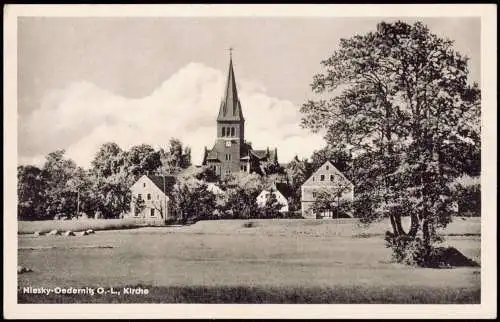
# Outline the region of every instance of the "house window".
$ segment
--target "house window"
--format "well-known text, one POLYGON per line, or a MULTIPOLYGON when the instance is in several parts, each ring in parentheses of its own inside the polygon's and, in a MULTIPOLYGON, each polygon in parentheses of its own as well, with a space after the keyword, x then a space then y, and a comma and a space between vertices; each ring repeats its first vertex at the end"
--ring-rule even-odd
POLYGON ((247 166, 245 165, 241 165, 241 170, 243 171, 247 171, 247 166))
POLYGON ((153 217, 155 216, 155 209, 151 208, 150 211, 150 216, 153 217))
POLYGON ((139 200, 142 199, 142 195, 140 194, 138 194, 137 197, 139 200))
POLYGON ((315 177, 313 175, 312 179, 313 183, 315 181, 315 177))
POLYGON ((231 154, 226 154, 226 159, 227 161, 231 160, 231 154))
POLYGON ((147 200, 151 200, 151 194, 148 193, 147 196, 147 200))
POLYGON ((222 127, 222 137, 226 136, 225 135, 225 127, 222 127))
POLYGON ((233 126, 231 129, 231 136, 234 137, 235 135, 235 129, 233 126))
POLYGON ((146 183, 143 183, 143 187, 146 187, 146 183))
POLYGON ((157 199, 161 198, 160 197, 159 193, 158 195, 157 193, 157 199))
POLYGON ((330 181, 334 181, 334 175, 330 175, 330 181))
POLYGON ((326 176, 322 175, 321 174, 320 181, 324 181, 325 177, 326 176))
POLYGON ((326 168, 327 172, 329 170, 329 166, 327 164, 326 168))
POLYGON ((316 198, 317 194, 316 192, 312 192, 313 199, 314 198, 316 198))

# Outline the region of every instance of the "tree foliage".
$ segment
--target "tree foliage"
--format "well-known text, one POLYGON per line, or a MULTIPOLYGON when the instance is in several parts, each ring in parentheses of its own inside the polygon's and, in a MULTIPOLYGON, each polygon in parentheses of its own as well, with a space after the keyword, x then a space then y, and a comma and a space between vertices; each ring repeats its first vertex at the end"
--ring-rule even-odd
POLYGON ((42 170, 34 166, 29 165, 25 166, 19 166, 17 170, 18 172, 18 182, 17 186, 18 196, 18 219, 25 220, 35 219, 46 214, 44 210, 45 203, 44 198, 45 200, 46 182, 42 170))
POLYGON ((167 175, 175 175, 182 171, 183 169, 187 169, 191 164, 191 149, 188 147, 183 147, 182 142, 176 138, 172 138, 169 142, 168 148, 166 150, 160 147, 159 153, 161 162, 160 173, 167 175))
MULTIPOLYGON (((42 168, 31 166, 18 166, 18 219, 39 219, 66 218, 78 216, 83 213, 91 217, 99 214, 99 218, 116 218, 129 211, 132 200, 130 188, 139 177, 148 173, 152 175, 161 172, 162 161, 169 160, 167 164, 173 167, 187 168, 190 164, 190 151, 188 147, 183 148, 179 140, 172 139, 170 143, 170 148, 167 152, 161 149, 157 150, 148 145, 144 144, 131 147, 128 151, 124 151, 115 142, 108 142, 100 146, 93 159, 88 170, 76 166, 75 162, 65 157, 65 150, 59 150, 49 153, 42 168), (182 153, 179 161, 179 148, 182 153)), ((209 175, 201 170, 200 178, 209 175)))
POLYGON ((390 217, 393 237, 408 236, 414 238, 421 233, 423 245, 429 250, 438 228, 447 226, 451 219, 452 192, 449 187, 450 183, 467 169, 477 167, 478 162, 467 163, 465 159, 469 156, 478 155, 480 144, 480 92, 477 84, 468 84, 467 58, 454 50, 452 41, 438 37, 419 21, 412 25, 402 22, 388 23, 382 22, 377 25, 376 31, 341 40, 339 47, 331 56, 322 62, 326 72, 314 76, 312 87, 314 92, 325 97, 309 101, 300 108, 303 115, 302 125, 315 131, 326 130, 325 139, 330 146, 347 151, 353 156, 354 181, 361 191, 355 197, 364 199, 371 208, 361 211, 370 218, 390 217), (401 215, 410 215, 412 225, 406 231, 401 224, 401 215))
POLYGON ((204 182, 192 177, 180 177, 178 181, 175 185, 172 194, 173 211, 177 219, 181 222, 193 221, 212 218, 216 205, 216 196, 210 191, 209 191, 207 186, 204 182))

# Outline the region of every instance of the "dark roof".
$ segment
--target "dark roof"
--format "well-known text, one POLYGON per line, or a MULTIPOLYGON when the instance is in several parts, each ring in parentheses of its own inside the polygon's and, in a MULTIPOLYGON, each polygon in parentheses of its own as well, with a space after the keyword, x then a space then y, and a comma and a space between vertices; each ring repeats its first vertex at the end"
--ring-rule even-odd
POLYGON ((292 191, 289 186, 285 183, 280 182, 276 182, 272 184, 265 190, 272 190, 270 189, 277 190, 287 199, 292 196, 292 191))
POLYGON ((163 193, 168 194, 172 189, 176 181, 175 177, 173 176, 159 176, 147 175, 147 176, 163 193))
MULTIPOLYGON (((277 160, 277 149, 269 150, 269 148, 262 150, 253 150, 250 144, 245 142, 241 145, 240 156, 240 160, 246 160, 250 159, 254 160, 257 159, 261 161, 265 160, 270 161, 277 160)), ((223 140, 217 140, 211 150, 206 149, 204 153, 203 164, 207 161, 213 161, 220 160, 217 151, 224 151, 225 149, 223 140)))
POLYGON ((244 120, 243 116, 240 102, 238 98, 237 90, 233 67, 232 58, 230 58, 229 68, 224 97, 221 104, 217 121, 237 121, 244 120))
POLYGON ((262 159, 266 158, 267 154, 268 151, 266 150, 251 150, 251 152, 252 154, 260 159, 262 159))

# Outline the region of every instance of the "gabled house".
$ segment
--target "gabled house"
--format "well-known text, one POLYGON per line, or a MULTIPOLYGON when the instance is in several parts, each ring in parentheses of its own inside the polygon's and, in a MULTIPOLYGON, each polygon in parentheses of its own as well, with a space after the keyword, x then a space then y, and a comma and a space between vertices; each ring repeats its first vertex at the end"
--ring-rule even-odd
POLYGON ((313 205, 316 200, 318 193, 325 190, 339 195, 334 202, 340 202, 354 199, 354 186, 330 161, 326 161, 323 165, 318 168, 304 183, 301 187, 301 200, 302 216, 305 218, 334 218, 342 216, 351 216, 351 214, 340 214, 333 210, 318 214, 314 213, 313 209, 313 205))
POLYGON ((127 217, 139 219, 144 219, 150 221, 163 221, 173 216, 171 205, 171 192, 176 181, 174 176, 163 176, 143 175, 130 188, 132 196, 130 212, 127 217))
POLYGON ((273 193, 277 200, 282 206, 279 211, 282 212, 289 212, 289 202, 292 194, 289 188, 285 183, 280 183, 278 182, 273 184, 267 188, 262 190, 262 191, 257 197, 257 203, 259 207, 264 207, 267 200, 273 193))

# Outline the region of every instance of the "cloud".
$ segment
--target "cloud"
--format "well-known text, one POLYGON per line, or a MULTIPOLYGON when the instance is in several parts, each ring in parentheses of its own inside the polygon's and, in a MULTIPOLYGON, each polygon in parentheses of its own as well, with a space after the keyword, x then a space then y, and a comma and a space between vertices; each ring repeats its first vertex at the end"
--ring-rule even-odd
MULTIPOLYGON (((164 82, 148 96, 140 99, 130 99, 119 96, 100 88, 90 82, 79 82, 71 84, 63 89, 56 89, 46 95, 39 107, 26 118, 19 121, 19 131, 20 163, 40 164, 46 154, 57 149, 66 149, 67 155, 80 165, 87 167, 101 144, 111 141, 118 143, 125 150, 134 145, 144 143, 149 144, 156 148, 167 145, 170 138, 175 137, 192 148, 192 161, 196 164, 201 163, 204 146, 211 148, 215 140, 216 130, 216 119, 226 77, 224 72, 198 63, 190 63, 181 69, 164 82)), ((321 148, 324 143, 321 137, 299 127, 301 116, 297 107, 289 101, 267 96, 265 87, 257 82, 237 78, 239 95, 246 123, 246 139, 251 142, 255 148, 277 147, 280 162, 287 162, 297 154, 301 157, 309 157, 313 150, 321 148)))

